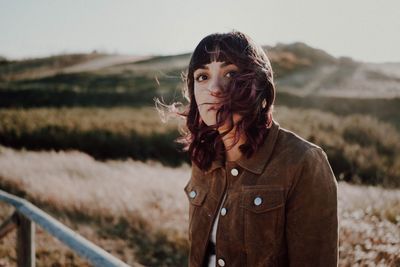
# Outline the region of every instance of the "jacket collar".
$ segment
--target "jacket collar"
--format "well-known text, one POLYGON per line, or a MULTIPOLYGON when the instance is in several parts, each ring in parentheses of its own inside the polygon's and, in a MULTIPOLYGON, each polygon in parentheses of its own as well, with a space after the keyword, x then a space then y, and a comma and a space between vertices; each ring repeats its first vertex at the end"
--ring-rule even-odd
MULTIPOLYGON (((249 158, 246 158, 243 154, 236 162, 239 166, 247 170, 257 174, 261 174, 265 166, 272 154, 273 149, 277 139, 280 126, 279 123, 273 120, 268 134, 263 143, 255 153, 249 158)), ((211 165, 210 169, 203 173, 208 174, 216 169, 224 166, 224 163, 220 160, 214 160, 211 165)))

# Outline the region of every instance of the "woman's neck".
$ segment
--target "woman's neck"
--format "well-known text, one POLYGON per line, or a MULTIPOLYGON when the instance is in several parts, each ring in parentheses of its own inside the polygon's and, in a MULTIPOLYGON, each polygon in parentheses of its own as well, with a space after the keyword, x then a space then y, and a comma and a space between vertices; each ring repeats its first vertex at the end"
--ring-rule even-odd
MULTIPOLYGON (((236 144, 230 149, 226 151, 226 161, 235 161, 239 159, 242 155, 241 150, 240 152, 239 146, 245 143, 245 136, 242 134, 237 144, 236 144)), ((228 149, 232 144, 234 140, 234 136, 231 132, 229 133, 223 137, 223 141, 226 149, 227 148, 228 149)))
MULTIPOLYGON (((239 151, 239 146, 244 143, 245 143, 246 139, 244 134, 241 134, 240 138, 237 144, 236 144, 230 149, 226 151, 226 161, 234 161, 238 160, 241 156, 242 154, 240 150, 239 151)), ((235 113, 233 115, 234 126, 233 129, 229 131, 226 135, 222 137, 225 148, 227 148, 231 146, 234 140, 234 135, 236 131, 237 123, 240 120, 241 116, 235 113)), ((218 130, 220 134, 225 131, 226 131, 228 126, 225 124, 218 129, 218 130)))

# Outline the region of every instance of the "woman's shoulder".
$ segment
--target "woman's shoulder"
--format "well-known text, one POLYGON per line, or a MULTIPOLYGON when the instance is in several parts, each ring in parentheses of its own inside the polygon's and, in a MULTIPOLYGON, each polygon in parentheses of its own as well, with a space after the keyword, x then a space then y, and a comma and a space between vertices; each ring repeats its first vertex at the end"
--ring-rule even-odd
POLYGON ((276 144, 277 147, 277 151, 284 151, 289 154, 299 159, 307 155, 310 157, 320 156, 318 155, 320 154, 326 155, 325 151, 318 145, 302 136, 296 132, 280 127, 276 144))
POLYGON ((281 128, 279 132, 279 136, 277 144, 278 150, 282 150, 283 152, 280 156, 281 159, 285 159, 285 162, 295 163, 295 176, 301 173, 296 171, 301 170, 303 183, 310 183, 310 187, 314 183, 323 184, 327 185, 331 189, 338 186, 326 153, 320 146, 308 140, 296 133, 287 129, 281 128))

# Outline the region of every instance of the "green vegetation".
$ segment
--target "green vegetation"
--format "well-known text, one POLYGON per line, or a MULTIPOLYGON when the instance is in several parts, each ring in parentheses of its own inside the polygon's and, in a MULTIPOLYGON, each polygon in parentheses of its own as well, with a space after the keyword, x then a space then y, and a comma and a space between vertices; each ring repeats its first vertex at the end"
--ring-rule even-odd
MULTIPOLYGON (((182 85, 181 72, 186 69, 191 54, 159 56, 131 62, 112 65, 93 71, 71 73, 63 71, 65 67, 107 56, 93 53, 85 55, 64 55, 21 61, 2 61, 0 71, 0 143, 10 147, 36 150, 49 149, 61 150, 74 149, 88 153, 98 159, 121 159, 129 157, 140 160, 154 159, 173 167, 188 161, 187 154, 179 152, 179 146, 172 141, 179 135, 177 123, 162 125, 154 109, 154 97, 161 97, 168 103, 175 101, 186 103, 181 93, 182 85), (48 73, 49 68, 57 71, 48 73)), ((265 47, 274 69, 278 91, 275 105, 278 119, 282 114, 288 114, 280 120, 287 128, 297 131, 305 138, 323 147, 329 155, 334 171, 341 180, 372 184, 399 185, 399 169, 400 98, 364 98, 328 97, 314 94, 298 96, 295 89, 306 89, 317 75, 319 85, 329 88, 339 87, 364 65, 349 58, 336 58, 319 49, 298 42, 289 45, 279 44, 274 47, 265 47), (284 91, 287 86, 295 91, 284 91), (300 122, 302 127, 296 127, 300 122)), ((392 76, 366 68, 364 74, 371 79, 397 82, 392 76)))
POLYGON ((155 76, 146 76, 133 74, 128 72, 122 75, 118 74, 108 74, 106 75, 91 73, 58 74, 53 76, 37 79, 22 80, 0 84, 0 107, 57 107, 80 106, 103 107, 126 106, 136 106, 151 105, 155 96, 162 97, 166 100, 172 100, 175 96, 179 97, 181 89, 177 87, 181 79, 179 75, 176 71, 172 71, 157 78, 161 84, 158 86, 155 76))
MULTIPOLYGON (((144 161, 148 159, 156 160, 171 166, 176 166, 184 162, 189 163, 187 154, 180 152, 180 146, 172 141, 178 136, 178 122, 162 124, 155 108, 148 107, 136 108, 125 107, 108 109, 94 108, 59 108, 6 109, 0 110, 0 143, 6 146, 36 150, 46 149, 65 150, 73 149, 83 151, 99 159, 120 159, 129 157, 144 161)), ((386 186, 400 186, 400 134, 391 124, 383 122, 369 115, 352 115, 340 116, 315 109, 304 109, 277 107, 275 116, 284 127, 297 133, 304 138, 319 145, 325 149, 337 177, 344 180, 369 184, 382 184, 386 186)))
POLYGON ((325 150, 337 178, 341 180, 376 185, 380 184, 387 187, 400 187, 400 134, 393 125, 380 121, 372 116, 355 114, 356 115, 339 116, 329 113, 317 110, 295 109, 282 108, 277 109, 275 117, 277 117, 282 126, 295 132, 304 138, 319 145, 325 150))
POLYGON ((98 159, 117 158, 121 159, 131 157, 138 160, 154 159, 168 165, 177 166, 185 160, 186 156, 178 150, 178 145, 172 141, 178 136, 178 129, 171 124, 160 126, 160 120, 153 108, 141 108, 137 109, 127 108, 104 109, 98 108, 58 108, 40 108, 36 109, 8 109, 0 110, 0 144, 16 148, 23 148, 34 150, 50 149, 61 150, 76 149, 87 153, 98 159))
POLYGON ((384 122, 387 122, 395 126, 400 133, 400 98, 378 99, 367 99, 369 98, 358 99, 342 97, 333 97, 313 96, 301 97, 293 94, 282 92, 278 93, 275 106, 282 106, 308 109, 310 108, 332 113, 341 116, 345 116, 355 114, 372 116, 384 122))

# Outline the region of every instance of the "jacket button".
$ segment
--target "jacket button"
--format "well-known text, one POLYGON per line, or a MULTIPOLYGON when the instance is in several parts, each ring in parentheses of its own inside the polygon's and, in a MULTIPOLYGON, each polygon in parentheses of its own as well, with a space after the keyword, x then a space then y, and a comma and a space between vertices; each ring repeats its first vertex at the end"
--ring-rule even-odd
POLYGON ((231 169, 231 173, 233 176, 237 176, 239 172, 238 171, 236 168, 232 168, 234 169, 231 169))
POLYGON ((226 208, 222 208, 220 214, 223 216, 225 216, 227 212, 227 209, 226 208))
POLYGON ((256 197, 254 200, 254 204, 257 206, 259 206, 262 202, 262 198, 260 197, 256 197))
POLYGON ((190 198, 195 198, 196 194, 197 195, 196 191, 192 190, 189 194, 190 198))
POLYGON ((225 266, 225 261, 224 260, 220 258, 219 260, 218 258, 218 265, 221 266, 225 266))

